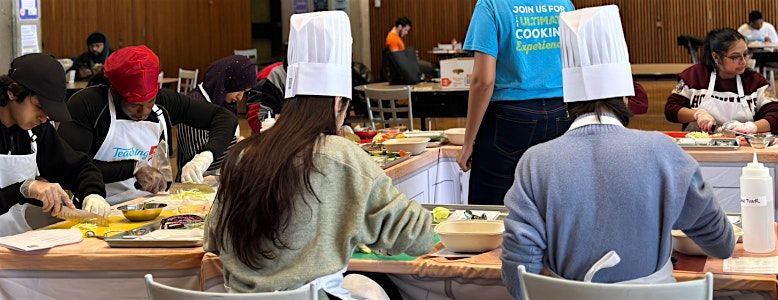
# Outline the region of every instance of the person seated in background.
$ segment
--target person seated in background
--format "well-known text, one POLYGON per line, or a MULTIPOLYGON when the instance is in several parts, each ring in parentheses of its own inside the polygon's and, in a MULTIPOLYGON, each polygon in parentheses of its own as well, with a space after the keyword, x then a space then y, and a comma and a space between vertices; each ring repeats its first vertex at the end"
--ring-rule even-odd
POLYGON ((513 296, 520 299, 522 294, 517 267, 522 264, 531 273, 545 272, 566 279, 604 283, 661 283, 674 282, 670 260, 672 251, 671 230, 680 229, 712 257, 727 258, 733 253, 736 241, 732 226, 715 200, 711 187, 704 182, 698 163, 663 134, 625 128, 631 116, 622 97, 634 94, 629 57, 617 6, 610 5, 560 13, 560 37, 563 60, 564 99, 570 117, 575 120, 566 133, 555 139, 529 148, 520 160, 515 172, 515 181, 505 197, 504 202, 509 211, 505 224, 502 257, 502 280, 513 296), (633 178, 651 178, 637 182, 633 178))
POLYGON ((64 206, 73 209, 77 207, 104 216, 110 208, 104 199, 105 188, 100 171, 87 156, 74 150, 60 138, 50 120, 61 122, 69 121, 71 117, 65 103, 66 91, 63 68, 51 55, 34 53, 21 56, 13 60, 8 75, 0 76, 0 151, 0 192, 0 236, 14 235, 34 229, 27 220, 32 208, 56 216, 64 206), (75 203, 62 188, 72 191, 76 198, 75 203), (42 208, 35 207, 24 203, 30 203, 42 208))
MULTIPOLYGON (((255 65, 248 57, 240 55, 233 55, 215 61, 208 67, 203 80, 188 96, 193 101, 199 101, 213 103, 222 107, 237 115, 236 103, 243 101, 245 95, 255 83, 256 73, 255 65)), ((178 181, 181 175, 183 167, 197 155, 207 145, 209 140, 208 131, 191 127, 185 124, 179 124, 177 131, 178 138, 177 155, 178 181)), ((203 175, 216 174, 221 167, 221 163, 226 152, 222 153, 214 153, 214 160, 203 175)), ((240 130, 236 128, 235 137, 230 144, 230 148, 240 137, 240 130)))
POLYGON ((204 249, 218 255, 223 263, 225 284, 229 291, 241 293, 292 290, 312 282, 320 289, 320 298, 327 299, 325 293, 341 299, 382 299, 388 299, 382 288, 366 277, 354 274, 342 277, 354 249, 360 243, 394 253, 404 252, 410 255, 427 254, 433 247, 432 214, 399 192, 384 171, 355 143, 336 135, 336 131, 344 122, 346 110, 352 94, 350 65, 352 52, 350 23, 346 14, 340 10, 292 15, 289 42, 289 67, 298 71, 288 73, 286 92, 283 116, 271 129, 236 144, 223 163, 219 191, 206 221, 204 249))
POLYGON ((247 122, 253 134, 259 134, 262 130, 262 121, 269 117, 278 118, 282 110, 284 99, 283 89, 282 91, 273 83, 268 78, 260 81, 249 91, 247 98, 247 111, 246 116, 247 122))
POLYGON ((638 115, 647 113, 648 109, 648 96, 643 86, 636 82, 634 82, 634 96, 627 96, 627 106, 630 112, 634 115, 638 115))
MULTIPOLYGON (((385 42, 385 47, 389 52, 405 51, 406 47, 403 38, 409 34, 412 26, 411 20, 406 17, 400 17, 395 21, 395 25, 388 33, 385 42)), ((420 71, 428 76, 433 76, 435 73, 435 68, 433 64, 425 60, 418 59, 418 50, 416 54, 420 71)))
POLYGON ((237 126, 237 118, 226 109, 205 101, 195 101, 170 89, 160 89, 158 78, 160 63, 158 58, 147 46, 130 46, 119 50, 106 61, 104 73, 110 84, 88 87, 74 94, 67 103, 73 121, 61 123, 57 131, 75 150, 88 154, 102 172, 106 184, 107 200, 111 205, 166 190, 173 174, 163 174, 159 169, 149 165, 162 139, 168 144, 168 154, 172 145, 170 134, 172 126, 183 124, 209 131, 207 144, 182 169, 181 181, 201 183, 203 174, 214 160, 214 154, 224 153, 232 140, 237 126))
POLYGON ((285 57, 281 64, 269 71, 266 78, 257 81, 257 82, 248 94, 246 119, 253 134, 258 134, 262 129, 262 121, 269 117, 277 118, 281 111, 283 104, 286 79, 287 74, 286 70, 289 63, 285 57))
POLYGON ((751 55, 743 35, 731 28, 715 29, 708 33, 705 39, 702 63, 691 66, 678 75, 679 83, 668 98, 664 112, 667 120, 676 123, 688 123, 687 131, 701 131, 711 132, 719 128, 744 133, 768 132, 778 130, 778 103, 769 90, 769 83, 761 74, 745 67, 751 55))
POLYGON ((749 22, 740 26, 737 31, 745 37, 748 42, 757 41, 757 42, 778 43, 778 35, 774 26, 768 22, 764 21, 762 13, 759 11, 753 11, 749 13, 749 22))
POLYGON ((95 74, 102 70, 102 68, 108 57, 113 51, 110 47, 108 39, 103 33, 95 32, 88 36, 86 43, 87 47, 87 51, 78 56, 74 62, 72 70, 76 70, 76 80, 81 81, 90 79, 95 74))
POLYGON ((269 65, 263 68, 258 72, 256 77, 256 81, 259 81, 267 78, 269 75, 274 69, 283 65, 283 61, 279 61, 269 65))

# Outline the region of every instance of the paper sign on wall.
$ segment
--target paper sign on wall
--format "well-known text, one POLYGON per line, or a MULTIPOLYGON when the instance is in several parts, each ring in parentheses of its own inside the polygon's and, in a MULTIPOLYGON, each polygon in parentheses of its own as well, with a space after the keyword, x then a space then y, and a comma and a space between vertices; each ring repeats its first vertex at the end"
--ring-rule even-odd
POLYGON ((20 35, 21 55, 32 53, 39 53, 40 49, 38 41, 38 29, 37 25, 20 25, 20 35))
POLYGON ((19 20, 37 20, 39 17, 39 11, 38 0, 18 0, 19 20))

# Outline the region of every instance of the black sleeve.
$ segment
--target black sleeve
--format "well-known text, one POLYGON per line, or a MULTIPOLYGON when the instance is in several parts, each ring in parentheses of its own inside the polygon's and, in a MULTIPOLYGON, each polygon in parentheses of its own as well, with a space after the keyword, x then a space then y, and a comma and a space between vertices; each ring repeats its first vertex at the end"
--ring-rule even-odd
POLYGON ((22 182, 12 184, 4 188, 0 189, 0 214, 6 213, 10 208, 12 206, 22 201, 23 197, 20 192, 20 187, 22 182))
POLYGON ((183 123, 192 127, 209 131, 208 138, 208 142, 203 149, 198 150, 198 152, 209 150, 217 157, 222 153, 224 153, 234 137, 237 124, 237 117, 226 109, 214 104, 203 101, 193 101, 188 97, 167 89, 161 89, 158 94, 157 104, 162 106, 166 109, 170 116, 171 126, 183 123))
MULTIPOLYGON (((64 122, 59 125, 58 134, 76 151, 87 154, 89 158, 94 157, 105 139, 110 123, 110 116, 107 111, 103 111, 108 99, 102 98, 107 92, 107 87, 91 87, 78 92, 71 97, 68 102, 68 108, 72 118, 72 122, 64 122)), ((107 162, 95 160, 94 165, 101 171, 104 182, 109 183, 122 181, 133 177, 135 160, 127 160, 107 162)))
POLYGON ((284 97, 283 93, 271 82, 265 79, 258 82, 251 91, 249 98, 247 100, 247 104, 260 103, 262 107, 267 107, 272 110, 273 114, 277 114, 281 113, 284 97))
POLYGON ((55 182, 60 184, 64 188, 71 191, 79 199, 84 199, 87 195, 96 194, 105 197, 105 188, 101 172, 92 162, 90 158, 83 153, 75 151, 59 137, 55 129, 49 122, 36 127, 33 131, 37 137, 38 151, 36 159, 41 176, 50 182, 55 182))

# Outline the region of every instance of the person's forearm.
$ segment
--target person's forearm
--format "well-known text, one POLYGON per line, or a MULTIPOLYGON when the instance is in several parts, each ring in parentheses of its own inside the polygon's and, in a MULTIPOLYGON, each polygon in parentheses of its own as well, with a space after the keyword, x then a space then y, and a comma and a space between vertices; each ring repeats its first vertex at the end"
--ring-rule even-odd
POLYGON ((766 120, 762 119, 754 122, 756 124, 757 128, 757 132, 769 132, 771 131, 771 127, 770 123, 766 120))
POLYGON ((684 108, 679 109, 677 116, 679 124, 680 123, 691 123, 696 121, 696 119, 694 115, 696 111, 696 109, 684 108))
POLYGON ((467 122, 465 136, 465 143, 472 145, 474 141, 481 124, 487 108, 492 96, 494 87, 494 81, 484 82, 477 78, 473 78, 474 82, 470 86, 468 101, 467 122))

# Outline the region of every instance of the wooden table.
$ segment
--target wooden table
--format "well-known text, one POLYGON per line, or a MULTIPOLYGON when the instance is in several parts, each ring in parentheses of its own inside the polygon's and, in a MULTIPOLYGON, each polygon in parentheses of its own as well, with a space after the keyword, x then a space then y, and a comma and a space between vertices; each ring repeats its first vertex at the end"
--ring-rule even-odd
POLYGON ((752 42, 748 43, 748 48, 753 49, 763 49, 768 48, 773 49, 778 48, 778 43, 770 42, 752 42))
MULTIPOLYGON (((86 88, 88 83, 87 81, 77 81, 73 83, 67 83, 66 86, 67 90, 72 91, 77 91, 86 88)), ((164 86, 179 82, 178 81, 178 78, 163 78, 161 82, 161 83, 164 86)))
POLYGON ((686 69, 692 66, 692 64, 632 64, 631 67, 633 76, 644 77, 674 77, 686 69))

